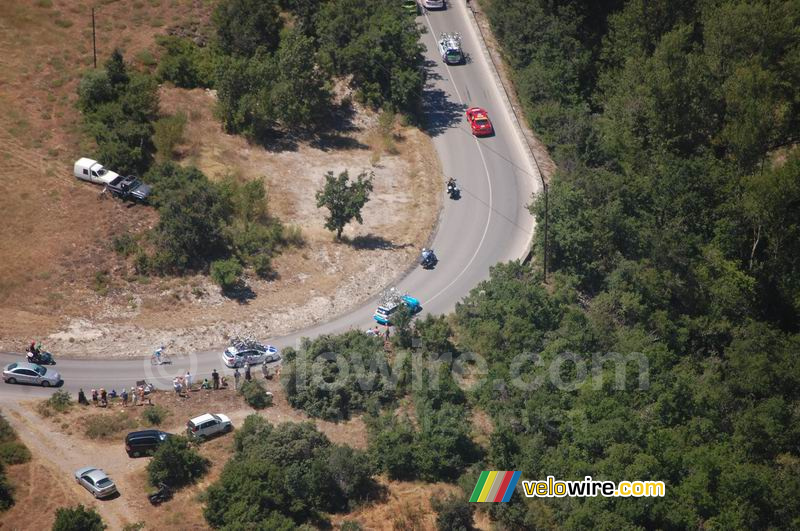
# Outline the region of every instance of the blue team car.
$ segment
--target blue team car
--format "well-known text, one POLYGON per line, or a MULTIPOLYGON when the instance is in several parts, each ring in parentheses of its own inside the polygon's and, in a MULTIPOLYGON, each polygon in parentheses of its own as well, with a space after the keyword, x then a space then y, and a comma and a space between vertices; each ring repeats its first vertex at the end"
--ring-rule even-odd
POLYGON ((382 325, 391 325, 391 316, 401 305, 405 305, 410 309, 412 314, 418 313, 422 308, 420 302, 416 299, 406 294, 390 297, 381 302, 377 308, 373 318, 376 322, 382 325))

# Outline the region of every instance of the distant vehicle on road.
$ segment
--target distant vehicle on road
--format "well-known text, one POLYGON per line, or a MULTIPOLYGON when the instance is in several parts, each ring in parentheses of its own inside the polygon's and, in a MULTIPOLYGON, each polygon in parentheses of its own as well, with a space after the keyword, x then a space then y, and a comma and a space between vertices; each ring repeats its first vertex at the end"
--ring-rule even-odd
POLYGON ((411 311, 412 315, 418 313, 422 308, 420 303, 417 299, 406 294, 401 294, 394 288, 383 293, 378 306, 372 318, 381 325, 391 325, 391 315, 395 312, 403 305, 407 306, 411 311))
POLYGON ((494 132, 492 124, 485 109, 478 107, 472 107, 466 110, 466 115, 471 128, 472 134, 476 136, 491 136, 494 132))
POLYGON ((15 362, 6 366, 3 372, 3 380, 7 383, 11 384, 20 383, 36 385, 40 385, 43 387, 58 386, 62 381, 60 374, 54 370, 48 369, 36 364, 24 362, 15 362))
POLYGON ((103 167, 103 165, 92 159, 86 158, 82 158, 74 163, 74 173, 75 177, 83 180, 97 184, 107 184, 120 176, 118 174, 103 167))
POLYGON ((421 0, 422 6, 426 9, 443 9, 446 7, 445 0, 421 0))
POLYGON ((222 433, 227 433, 233 430, 233 426, 230 418, 223 414, 212 414, 206 413, 188 421, 187 426, 187 433, 189 438, 202 441, 211 436, 222 433))
POLYGON ((230 368, 243 367, 245 363, 252 365, 265 363, 273 363, 281 361, 281 356, 278 349, 271 345, 265 345, 253 340, 249 340, 235 339, 230 347, 225 350, 222 356, 222 360, 225 365, 230 368))
POLYGON ((128 200, 143 203, 147 202, 151 191, 151 187, 144 183, 134 176, 119 176, 105 186, 111 194, 123 200, 128 200))
POLYGON ((94 467, 85 467, 76 471, 74 475, 77 482, 86 489, 96 498, 101 498, 110 496, 118 492, 115 484, 104 471, 94 467))

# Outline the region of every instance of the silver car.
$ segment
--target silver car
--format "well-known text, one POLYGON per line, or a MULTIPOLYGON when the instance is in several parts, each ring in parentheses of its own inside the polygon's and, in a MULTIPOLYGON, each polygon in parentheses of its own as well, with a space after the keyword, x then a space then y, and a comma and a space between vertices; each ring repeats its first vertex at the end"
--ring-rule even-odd
POLYGON ((75 471, 75 477, 76 481, 90 492, 96 498, 101 498, 109 496, 118 492, 115 484, 102 470, 92 467, 85 467, 75 471))
POLYGON ((6 366, 3 372, 3 379, 7 384, 22 383, 40 385, 44 387, 55 386, 59 385, 62 381, 60 374, 54 370, 48 369, 36 364, 24 362, 15 362, 6 366))

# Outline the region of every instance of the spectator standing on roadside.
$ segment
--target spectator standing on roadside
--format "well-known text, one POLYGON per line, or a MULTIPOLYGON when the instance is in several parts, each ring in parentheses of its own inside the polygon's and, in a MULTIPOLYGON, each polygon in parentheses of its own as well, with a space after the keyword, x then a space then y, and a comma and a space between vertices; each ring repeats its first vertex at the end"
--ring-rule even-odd
POLYGON ((236 368, 234 374, 235 385, 235 389, 238 390, 239 386, 240 376, 241 376, 239 370, 238 372, 238 368, 236 368))
POLYGON ((266 359, 261 366, 262 374, 263 375, 265 379, 269 379, 269 370, 266 359))
POLYGON ((191 390, 192 382, 192 376, 188 370, 187 371, 184 377, 184 382, 186 390, 189 391, 191 390))
POLYGON ((133 406, 137 406, 138 402, 138 396, 134 387, 130 387, 130 394, 132 398, 132 404, 133 406))
POLYGON ((101 407, 106 407, 108 403, 107 400, 108 400, 107 396, 108 397, 107 393, 104 388, 100 388, 100 403, 101 407))
POLYGON ((219 375, 215 368, 214 370, 213 368, 212 375, 213 390, 218 390, 219 388, 219 375))
POLYGON ((122 400, 122 405, 123 407, 127 407, 128 403, 128 393, 124 386, 120 395, 122 400))
POLYGON ((245 380, 247 381, 252 381, 251 368, 249 363, 245 363, 245 380))
POLYGON ((92 398, 92 402, 95 407, 98 406, 98 393, 96 389, 92 389, 91 392, 92 398))
POLYGON ((78 403, 82 405, 89 405, 89 403, 86 397, 82 388, 79 389, 78 398, 78 403))

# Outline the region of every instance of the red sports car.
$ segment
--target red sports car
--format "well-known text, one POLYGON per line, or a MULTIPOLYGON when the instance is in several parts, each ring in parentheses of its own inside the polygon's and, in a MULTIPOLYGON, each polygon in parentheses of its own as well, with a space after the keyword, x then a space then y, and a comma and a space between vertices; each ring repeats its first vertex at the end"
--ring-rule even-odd
POLYGON ((478 107, 473 107, 466 110, 466 115, 470 125, 473 135, 478 136, 486 136, 494 134, 493 127, 488 117, 487 111, 485 109, 478 107))

